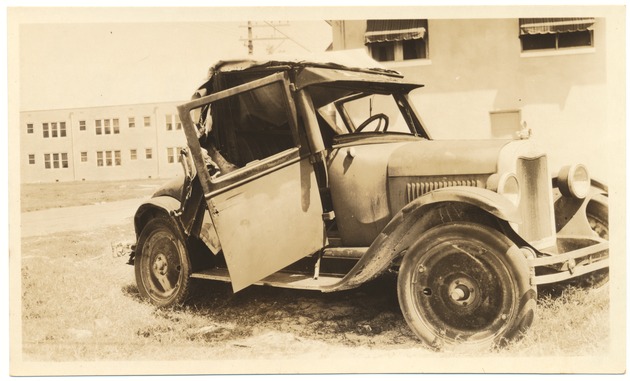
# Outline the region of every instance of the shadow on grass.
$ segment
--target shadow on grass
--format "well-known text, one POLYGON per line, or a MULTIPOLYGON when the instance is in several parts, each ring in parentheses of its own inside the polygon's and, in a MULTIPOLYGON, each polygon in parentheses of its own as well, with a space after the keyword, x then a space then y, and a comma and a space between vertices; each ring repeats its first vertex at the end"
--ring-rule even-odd
MULTIPOLYGON (((336 344, 341 343, 352 346, 373 344, 376 340, 380 344, 389 345, 405 343, 416 346, 420 344, 407 326, 398 306, 395 277, 386 276, 367 283, 356 289, 332 293, 278 288, 262 286, 252 286, 233 294, 230 283, 192 279, 190 296, 184 306, 162 309, 156 308, 153 315, 174 324, 182 324, 185 319, 187 327, 196 326, 185 334, 188 340, 210 342, 248 338, 264 332, 275 332, 303 339, 313 339, 336 344)), ((122 290, 125 295, 142 303, 147 303, 140 297, 136 285, 126 285, 122 290)), ((158 327, 146 327, 139 335, 144 337, 166 334, 158 327)))

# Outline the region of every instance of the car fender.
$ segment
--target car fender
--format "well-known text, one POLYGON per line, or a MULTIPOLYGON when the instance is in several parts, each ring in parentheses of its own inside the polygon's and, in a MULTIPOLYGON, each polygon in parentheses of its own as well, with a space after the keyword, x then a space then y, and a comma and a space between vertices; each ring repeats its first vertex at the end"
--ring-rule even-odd
POLYGON ((162 195, 152 198, 140 205, 135 214, 134 219, 134 227, 138 238, 142 230, 151 217, 158 213, 162 213, 168 215, 172 214, 170 212, 180 208, 181 203, 179 199, 166 195, 162 195))
MULTIPOLYGON (((179 209, 181 205, 180 199, 165 195, 154 197, 144 203, 139 207, 135 215, 134 220, 136 234, 137 238, 146 224, 156 213, 161 213, 172 216, 171 212, 179 209)), ((197 231, 199 237, 213 254, 218 254, 221 250, 221 244, 213 222, 207 209, 203 212, 203 218, 200 229, 197 231)))
MULTIPOLYGON (((385 227, 370 246, 366 252, 344 278, 337 283, 323 288, 322 291, 329 292, 353 288, 376 277, 388 268, 391 262, 410 247, 421 233, 441 223, 429 217, 429 211, 438 204, 447 203, 459 203, 471 207, 487 216, 491 216, 510 223, 520 223, 521 217, 517 207, 510 202, 504 197, 488 189, 461 186, 439 189, 419 197, 402 208, 385 227)), ((442 222, 457 220, 460 216, 450 216, 442 222)))

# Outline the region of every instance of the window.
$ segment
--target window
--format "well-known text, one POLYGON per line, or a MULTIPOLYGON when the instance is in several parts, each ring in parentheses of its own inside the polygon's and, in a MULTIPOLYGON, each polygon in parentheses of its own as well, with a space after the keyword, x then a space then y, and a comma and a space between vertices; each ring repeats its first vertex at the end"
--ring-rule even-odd
POLYGON ((144 119, 144 127, 150 127, 151 125, 151 120, 150 116, 145 116, 144 119))
POLYGON ((121 166, 121 151, 97 151, 97 166, 101 167, 104 166, 121 166))
POLYGON ((150 148, 146 148, 145 153, 146 160, 147 159, 152 159, 152 149, 150 148))
POLYGON ((34 165, 35 163, 35 155, 33 154, 29 154, 28 156, 28 160, 30 165, 34 165))
POLYGON ((365 36, 365 44, 367 45, 371 55, 376 61, 399 61, 420 59, 424 59, 428 58, 428 20, 424 19, 420 20, 367 20, 367 30, 365 36))
POLYGON ((174 163, 175 161, 175 152, 176 148, 167 148, 167 159, 168 163, 174 163))
POLYGON ((96 134, 99 135, 104 134, 108 135, 112 134, 120 134, 120 126, 119 119, 115 118, 113 119, 104 119, 95 121, 96 127, 96 134))
POLYGON ((130 160, 137 160, 137 150, 135 149, 131 149, 130 152, 130 160))
POLYGON ((85 131, 86 129, 86 122, 85 120, 81 120, 80 122, 79 120, 79 130, 81 131, 85 131))
POLYGON ((59 126, 60 132, 60 137, 66 137, 66 123, 64 122, 60 122, 59 126))
POLYGON ((182 124, 180 118, 178 114, 175 114, 175 121, 177 131, 182 129, 182 124))
POLYGON ((519 20, 519 36, 521 43, 522 51, 539 50, 557 50, 566 48, 585 47, 593 47, 593 29, 595 22, 595 18, 523 18, 519 20))
MULTIPOLYGON (((291 128, 292 120, 287 103, 285 88, 277 81, 218 100, 212 103, 212 117, 214 121, 220 120, 222 128, 217 130, 214 135, 216 147, 226 161, 240 168, 255 160, 261 160, 297 146, 294 140, 291 128)), ((201 115, 197 116, 196 109, 193 113, 200 124, 204 125, 208 107, 200 111, 201 115)), ((173 161, 175 153, 173 148, 173 161)))
POLYGON ((128 120, 128 127, 131 128, 135 128, 135 118, 133 117, 129 117, 128 120))
POLYGON ((88 157, 87 152, 81 152, 81 162, 86 162, 88 161, 88 157))
POLYGON ((58 132, 57 123, 54 122, 50 124, 51 128, 51 137, 55 138, 58 137, 58 132))
POLYGON ((169 131, 173 129, 172 115, 168 114, 166 116, 165 114, 166 124, 166 130, 169 131))
POLYGON ((27 133, 29 134, 33 134, 34 132, 34 125, 32 123, 28 123, 27 126, 27 133))
POLYGON ((43 137, 45 138, 49 138, 49 127, 48 123, 43 123, 43 137))
MULTIPOLYGON (((68 153, 45 153, 44 156, 44 163, 45 169, 51 169, 68 168, 69 166, 68 157, 68 153)), ((34 156, 33 158, 33 164, 34 162, 34 156)), ((30 161, 30 156, 29 159, 30 161)))

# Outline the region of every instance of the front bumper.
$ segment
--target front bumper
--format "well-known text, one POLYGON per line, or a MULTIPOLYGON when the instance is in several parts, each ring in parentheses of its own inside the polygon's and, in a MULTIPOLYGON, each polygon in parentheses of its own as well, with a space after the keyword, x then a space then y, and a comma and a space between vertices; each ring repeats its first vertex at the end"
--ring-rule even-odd
MULTIPOLYGON (((536 257, 530 252, 526 253, 528 258, 528 263, 533 272, 531 279, 532 285, 540 285, 558 282, 567 280, 609 267, 609 259, 608 255, 609 243, 605 241, 560 254, 536 257)), ((523 251, 529 251, 528 248, 523 251)))

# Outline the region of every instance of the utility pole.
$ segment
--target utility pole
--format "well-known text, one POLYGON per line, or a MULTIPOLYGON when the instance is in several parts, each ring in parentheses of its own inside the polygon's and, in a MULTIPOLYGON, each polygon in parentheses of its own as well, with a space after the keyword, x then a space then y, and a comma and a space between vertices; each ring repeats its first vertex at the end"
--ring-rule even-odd
MULTIPOLYGON (((240 41, 247 41, 248 55, 253 55, 253 49, 254 51, 253 43, 254 41, 263 40, 283 40, 283 42, 286 40, 290 40, 299 45, 303 47, 303 46, 283 32, 278 29, 280 27, 287 26, 291 25, 287 22, 283 23, 279 22, 277 23, 269 22, 265 21, 261 23, 254 23, 251 21, 247 21, 247 25, 241 25, 240 27, 247 27, 247 39, 240 39, 240 41), (254 35, 254 28, 271 28, 273 35, 257 36, 254 35), (276 32, 282 36, 275 36, 276 32)), ((270 50, 272 51, 276 49, 275 48, 270 50)))
POLYGON ((253 41, 252 22, 250 21, 247 22, 248 38, 248 55, 253 55, 253 41))

